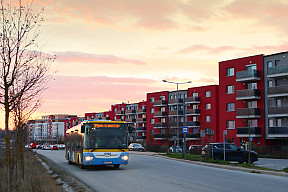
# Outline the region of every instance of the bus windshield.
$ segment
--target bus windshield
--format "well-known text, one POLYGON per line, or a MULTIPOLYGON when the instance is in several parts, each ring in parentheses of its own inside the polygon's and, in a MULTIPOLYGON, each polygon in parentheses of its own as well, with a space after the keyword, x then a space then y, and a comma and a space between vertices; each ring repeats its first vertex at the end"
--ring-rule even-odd
POLYGON ((87 149, 108 149, 115 148, 120 149, 127 148, 127 131, 126 124, 122 123, 118 124, 114 123, 100 123, 102 124, 96 123, 91 123, 84 125, 86 126, 85 135, 85 146, 83 146, 87 149))

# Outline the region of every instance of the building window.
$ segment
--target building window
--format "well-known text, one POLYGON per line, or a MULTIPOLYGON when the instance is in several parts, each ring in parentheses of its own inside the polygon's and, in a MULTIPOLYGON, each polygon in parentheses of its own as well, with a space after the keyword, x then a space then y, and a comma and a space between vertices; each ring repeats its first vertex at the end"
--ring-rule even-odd
POLYGON ((234 68, 227 68, 226 71, 226 75, 227 77, 232 76, 234 76, 234 68))
POLYGON ((165 100, 165 96, 160 96, 160 100, 165 100))
POLYGON ((152 107, 150 110, 151 113, 154 113, 155 111, 154 107, 153 109, 152 107))
POLYGON ((257 82, 252 82, 254 83, 247 83, 247 89, 257 89, 257 82))
POLYGON ((235 111, 235 103, 227 103, 226 106, 226 110, 227 112, 231 111, 235 111))
POLYGON ((233 120, 228 120, 227 123, 227 129, 235 129, 235 121, 233 120))
POLYGON ((279 66, 280 64, 280 60, 275 60, 275 66, 279 66))
POLYGON ((206 91, 205 94, 206 97, 211 97, 211 91, 206 91))
POLYGON ((205 121, 207 122, 211 122, 211 116, 205 116, 205 121))
POLYGON ((273 82, 274 81, 270 80, 268 82, 268 87, 273 87, 273 82))
POLYGON ((226 93, 229 94, 233 94, 234 92, 234 85, 228 85, 227 88, 226 93))
POLYGON ((151 119, 150 122, 152 124, 154 124, 155 120, 153 119, 151 119))
POLYGON ((205 106, 206 110, 212 109, 211 108, 211 103, 206 103, 206 108, 205 106))
POLYGON ((198 93, 197 92, 193 92, 192 95, 192 97, 198 97, 198 93))
POLYGON ((273 66, 273 65, 272 61, 268 61, 267 64, 268 69, 269 68, 273 66))
POLYGON ((150 100, 151 103, 154 103, 155 98, 153 97, 151 97, 150 100))

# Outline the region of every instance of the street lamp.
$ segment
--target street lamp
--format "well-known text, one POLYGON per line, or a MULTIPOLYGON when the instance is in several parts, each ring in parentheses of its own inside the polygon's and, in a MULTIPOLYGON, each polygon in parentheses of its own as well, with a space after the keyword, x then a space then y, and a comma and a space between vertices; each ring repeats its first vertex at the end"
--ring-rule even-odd
POLYGON ((168 83, 176 84, 177 86, 177 110, 176 108, 177 112, 177 129, 176 127, 177 133, 177 153, 179 149, 179 116, 178 101, 178 96, 179 98, 178 93, 178 85, 181 84, 185 84, 192 83, 192 81, 184 82, 176 82, 164 80, 162 80, 163 82, 168 83))

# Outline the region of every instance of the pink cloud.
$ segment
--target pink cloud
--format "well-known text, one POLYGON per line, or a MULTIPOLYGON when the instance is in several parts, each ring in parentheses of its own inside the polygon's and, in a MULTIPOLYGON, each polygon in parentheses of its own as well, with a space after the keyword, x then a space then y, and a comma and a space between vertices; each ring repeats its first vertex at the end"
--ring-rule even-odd
POLYGON ((119 78, 103 76, 86 77, 64 76, 55 76, 55 80, 51 84, 49 89, 47 89, 43 98, 44 102, 42 107, 39 112, 52 113, 64 113, 83 114, 87 112, 98 110, 108 110, 112 104, 124 102, 139 102, 146 99, 146 93, 149 92, 161 90, 161 86, 158 81, 149 79, 133 78, 119 78))
POLYGON ((184 48, 176 52, 176 53, 183 54, 187 54, 197 52, 203 52, 211 54, 218 54, 220 53, 229 51, 237 49, 235 48, 237 47, 229 46, 221 46, 213 48, 205 45, 197 44, 186 48, 184 48))
POLYGON ((146 64, 142 61, 133 59, 128 59, 111 55, 105 55, 93 54, 78 52, 71 52, 67 51, 69 52, 60 52, 56 53, 59 58, 57 59, 61 62, 70 62, 95 63, 118 64, 125 63, 137 65, 142 65, 146 64))

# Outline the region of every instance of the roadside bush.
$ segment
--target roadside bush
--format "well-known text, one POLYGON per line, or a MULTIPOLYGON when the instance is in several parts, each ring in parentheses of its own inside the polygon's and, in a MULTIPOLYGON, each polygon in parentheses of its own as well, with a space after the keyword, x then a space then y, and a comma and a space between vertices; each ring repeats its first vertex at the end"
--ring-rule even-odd
POLYGON ((147 152, 148 151, 156 152, 167 153, 168 149, 168 146, 164 145, 147 145, 146 148, 147 152))
MULTIPOLYGON (((26 150, 24 159, 25 159, 24 163, 24 167, 25 173, 24 182, 21 182, 20 176, 18 175, 17 177, 17 173, 15 168, 13 169, 14 171, 12 175, 12 191, 15 192, 20 192, 43 191, 51 191, 56 192, 60 191, 59 187, 57 186, 55 182, 50 176, 47 171, 35 157, 35 153, 31 150, 26 150)), ((1 180, 0 185, 0 191, 6 191, 6 186, 7 178, 5 160, 3 153, 0 157, 0 176, 1 180)))

